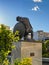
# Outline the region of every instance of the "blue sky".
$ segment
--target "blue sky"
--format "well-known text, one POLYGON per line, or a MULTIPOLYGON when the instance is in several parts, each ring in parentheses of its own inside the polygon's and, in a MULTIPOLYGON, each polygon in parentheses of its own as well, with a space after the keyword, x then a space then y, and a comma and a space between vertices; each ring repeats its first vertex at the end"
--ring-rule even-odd
POLYGON ((49 0, 0 0, 0 22, 1 24, 5 24, 11 27, 11 28, 14 27, 15 24, 17 23, 16 18, 17 16, 28 17, 32 26, 34 31, 41 30, 46 31, 44 32, 49 32, 49 0))

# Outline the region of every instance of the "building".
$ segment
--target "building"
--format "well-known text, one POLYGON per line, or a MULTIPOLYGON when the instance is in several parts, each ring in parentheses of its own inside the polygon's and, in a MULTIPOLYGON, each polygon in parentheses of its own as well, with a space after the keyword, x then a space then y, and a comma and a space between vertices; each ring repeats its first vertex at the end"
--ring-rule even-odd
POLYGON ((44 30, 40 30, 33 33, 33 39, 36 40, 40 40, 40 41, 47 37, 49 37, 49 33, 47 32, 42 31, 44 30))

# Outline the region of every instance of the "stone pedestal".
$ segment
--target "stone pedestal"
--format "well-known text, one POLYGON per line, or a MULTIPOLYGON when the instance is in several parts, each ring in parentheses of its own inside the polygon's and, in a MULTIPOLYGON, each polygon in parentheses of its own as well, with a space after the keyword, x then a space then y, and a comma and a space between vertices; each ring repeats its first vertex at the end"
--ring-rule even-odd
POLYGON ((12 51, 12 63, 13 65, 13 61, 17 58, 21 58, 19 59, 24 58, 32 58, 32 65, 42 65, 42 43, 32 42, 27 42, 29 41, 25 42, 27 41, 21 41, 23 42, 14 43, 14 44, 16 47, 17 48, 12 51))

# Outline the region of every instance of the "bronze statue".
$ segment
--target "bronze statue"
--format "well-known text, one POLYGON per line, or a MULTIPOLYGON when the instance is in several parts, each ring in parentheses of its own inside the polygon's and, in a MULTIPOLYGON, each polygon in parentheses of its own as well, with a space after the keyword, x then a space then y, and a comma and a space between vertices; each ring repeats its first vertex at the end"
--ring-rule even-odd
POLYGON ((14 27, 13 33, 15 33, 17 29, 20 33, 19 34, 20 38, 24 37, 25 41, 27 38, 28 33, 31 33, 31 39, 33 39, 33 31, 32 27, 28 18, 24 17, 22 17, 18 16, 17 18, 16 16, 16 19, 18 22, 14 27))

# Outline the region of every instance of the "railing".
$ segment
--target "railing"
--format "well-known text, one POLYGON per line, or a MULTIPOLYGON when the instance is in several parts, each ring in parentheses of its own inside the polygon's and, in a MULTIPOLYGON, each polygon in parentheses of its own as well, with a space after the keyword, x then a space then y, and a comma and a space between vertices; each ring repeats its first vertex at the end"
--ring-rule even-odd
POLYGON ((42 58, 42 62, 49 62, 49 58, 42 58))

